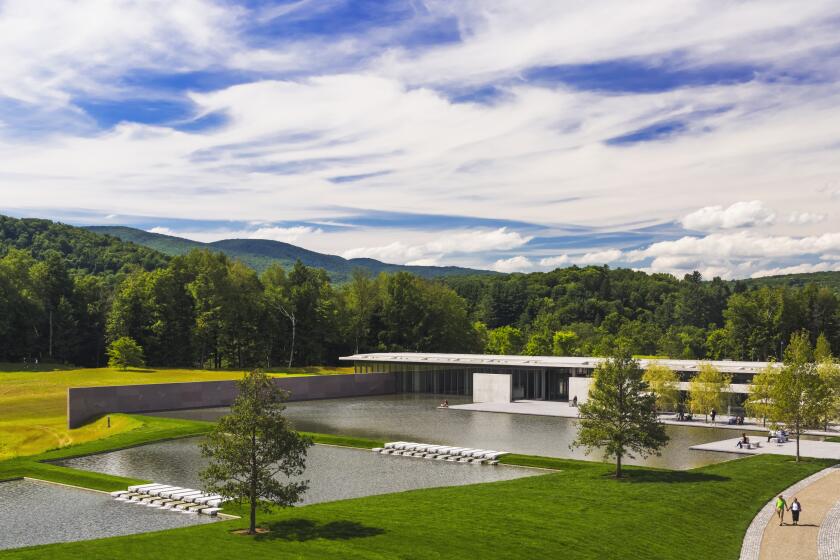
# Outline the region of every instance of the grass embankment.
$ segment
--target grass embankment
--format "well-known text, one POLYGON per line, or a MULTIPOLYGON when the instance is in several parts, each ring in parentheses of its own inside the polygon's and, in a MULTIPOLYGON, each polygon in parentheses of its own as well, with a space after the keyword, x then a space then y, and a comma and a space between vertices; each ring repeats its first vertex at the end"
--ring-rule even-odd
MULTIPOLYGON (((11 364, 0 364, 0 460, 12 457, 34 455, 48 450, 96 440, 113 434, 132 431, 140 427, 139 421, 128 416, 112 416, 110 430, 104 418, 73 431, 66 428, 66 395, 68 387, 76 387, 226 380, 239 379, 244 373, 240 371, 166 369, 135 369, 124 371, 107 368, 85 369, 66 369, 45 364, 29 365, 29 370, 11 372, 11 364)), ((270 372, 276 376, 293 376, 313 374, 352 373, 352 368, 316 368, 312 367, 270 372)), ((13 366, 20 369, 20 363, 13 366)))
POLYGON ((115 450, 161 440, 201 435, 209 430, 214 424, 207 422, 140 416, 112 415, 114 419, 118 418, 136 424, 135 428, 128 432, 118 433, 108 437, 31 456, 15 458, 0 462, 0 481, 18 478, 27 477, 105 491, 123 490, 131 484, 142 481, 68 468, 42 462, 115 450))
POLYGON ((306 506, 261 516, 262 525, 271 529, 270 533, 254 538, 230 533, 244 524, 243 519, 164 532, 1 552, 0 558, 40 559, 111 558, 178 558, 199 553, 202 558, 442 558, 446 557, 565 558, 587 559, 624 557, 702 559, 737 559, 746 527, 766 500, 796 481, 830 465, 831 461, 808 460, 798 463, 784 456, 757 456, 688 471, 670 471, 627 467, 628 478, 619 482, 611 478, 611 465, 568 460, 546 460, 563 470, 542 476, 489 484, 423 490, 306 506))

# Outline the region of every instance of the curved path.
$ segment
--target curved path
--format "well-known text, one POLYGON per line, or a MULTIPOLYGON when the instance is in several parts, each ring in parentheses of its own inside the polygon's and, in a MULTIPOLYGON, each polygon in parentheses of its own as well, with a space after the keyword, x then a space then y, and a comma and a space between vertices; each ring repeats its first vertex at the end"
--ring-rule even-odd
POLYGON ((744 539, 740 556, 741 560, 806 559, 821 560, 840 559, 840 497, 840 464, 806 478, 782 492, 789 502, 795 495, 803 503, 803 512, 800 518, 800 525, 796 527, 790 525, 791 519, 789 511, 785 515, 786 525, 780 527, 776 520, 774 507, 775 497, 766 504, 755 518, 748 529, 744 539))

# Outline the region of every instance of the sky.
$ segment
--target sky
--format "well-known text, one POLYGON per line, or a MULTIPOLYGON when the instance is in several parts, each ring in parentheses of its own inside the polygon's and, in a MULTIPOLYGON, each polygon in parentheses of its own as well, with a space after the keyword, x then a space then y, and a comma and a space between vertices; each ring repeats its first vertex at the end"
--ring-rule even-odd
POLYGON ((0 213, 20 217, 42 217, 77 225, 124 225, 205 241, 232 238, 268 238, 350 258, 369 257, 400 264, 452 265, 525 272, 592 264, 682 275, 698 269, 705 277, 737 278, 840 269, 840 4, 835 0, 584 0, 312 0, 227 2, 219 0, 0 0, 0 213))

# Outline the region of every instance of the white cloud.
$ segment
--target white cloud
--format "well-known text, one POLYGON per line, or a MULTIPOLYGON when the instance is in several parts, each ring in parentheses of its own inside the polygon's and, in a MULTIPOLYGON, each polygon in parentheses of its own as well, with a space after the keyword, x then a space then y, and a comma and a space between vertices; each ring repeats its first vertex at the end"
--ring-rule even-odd
POLYGON ((558 267, 564 265, 571 264, 571 260, 569 256, 565 254, 559 256, 542 258, 539 262, 540 266, 545 267, 558 267))
POLYGON ((363 257, 373 258, 394 263, 439 262, 441 258, 451 255, 510 250, 527 244, 532 238, 503 227, 493 230, 480 230, 464 232, 450 232, 445 235, 421 244, 409 245, 399 241, 382 246, 362 247, 353 248, 343 252, 342 256, 347 259, 363 257))
POLYGON ((175 236, 179 236, 179 234, 171 229, 166 227, 161 226, 157 226, 152 228, 148 230, 148 232, 162 235, 175 236))
MULTIPOLYGON (((627 224, 672 222, 686 209, 701 208, 683 218, 685 226, 709 232, 764 225, 767 238, 712 238, 651 247, 642 259, 676 271, 691 266, 748 275, 764 267, 789 266, 766 259, 798 259, 802 243, 786 236, 795 225, 818 226, 838 208, 836 132, 840 127, 840 81, 836 1, 814 0, 791 8, 783 3, 760 1, 691 0, 685 5, 658 1, 577 3, 536 0, 525 10, 514 0, 426 1, 417 11, 457 19, 461 40, 435 46, 367 48, 383 37, 376 31, 334 40, 283 38, 253 46, 246 28, 250 21, 297 16, 300 10, 322 10, 325 3, 307 2, 256 13, 230 3, 207 0, 92 2, 12 0, 0 10, 0 102, 13 98, 25 108, 0 113, 0 149, 5 154, 0 189, 4 206, 22 213, 45 204, 117 214, 269 223, 339 217, 324 207, 514 219, 543 225, 584 224, 619 232, 627 224), (63 107, 73 119, 90 120, 73 102, 93 95, 124 100, 126 84, 139 73, 167 75, 208 69, 213 72, 252 71, 263 77, 255 81, 191 94, 196 114, 222 113, 230 118, 222 126, 191 132, 128 122, 103 131, 91 125, 83 134, 56 121, 35 141, 21 141, 9 116, 63 107), (707 85, 688 84, 668 91, 605 91, 576 82, 528 83, 528 71, 536 66, 591 64, 637 59, 654 74, 703 76, 710 65, 725 63, 734 68, 757 68, 753 79, 707 85), (615 144, 607 141, 664 123, 680 123, 684 129, 662 141, 615 144), (451 94, 492 83, 501 94, 491 103, 452 102, 451 94), (820 80, 778 79, 777 70, 806 74, 818 67, 820 80), (774 222, 772 208, 781 212, 793 208, 810 209, 774 222), (335 177, 366 177, 344 183, 335 177)), ((514 251, 536 267, 621 261, 614 252, 537 258, 527 251, 550 251, 547 245, 528 244, 530 237, 509 229, 446 232, 437 236, 398 228, 372 235, 372 228, 356 227, 336 235, 283 227, 260 235, 395 262, 492 263, 498 251, 514 251)), ((244 232, 182 232, 200 241, 252 234, 244 232)), ((149 95, 171 95, 149 87, 149 95)))
POLYGON ((820 223, 825 220, 826 214, 806 212, 793 212, 788 215, 787 223, 794 225, 807 225, 820 223))
POLYGON ((575 259, 575 262, 583 265, 596 264, 604 264, 616 261, 621 260, 623 255, 622 251, 617 249, 607 249, 607 250, 585 253, 585 254, 575 259))
POLYGON ((295 226, 293 227, 262 227, 252 232, 248 232, 247 237, 251 239, 264 239, 284 242, 287 243, 294 243, 307 236, 314 235, 318 235, 322 233, 321 229, 314 228, 307 226, 295 226))
POLYGON ((528 272, 533 270, 534 266, 533 262, 529 258, 520 255, 506 259, 499 259, 491 266, 492 270, 505 273, 520 272, 528 272))
POLYGON ((688 229, 701 230, 727 229, 772 224, 775 219, 775 213, 770 210, 759 200, 737 202, 725 208, 721 206, 707 206, 685 216, 682 220, 683 226, 688 229))

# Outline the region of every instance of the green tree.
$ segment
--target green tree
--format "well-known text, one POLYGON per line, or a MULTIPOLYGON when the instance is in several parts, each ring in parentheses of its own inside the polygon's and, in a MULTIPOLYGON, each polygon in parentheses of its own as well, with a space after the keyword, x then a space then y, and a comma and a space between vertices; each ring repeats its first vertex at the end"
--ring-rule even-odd
POLYGON ((519 354, 523 344, 523 336, 521 331, 517 328, 510 326, 504 326, 488 331, 486 353, 490 354, 505 355, 519 354))
POLYGON ((552 336, 547 330, 540 330, 531 334, 528 339, 523 352, 525 355, 534 356, 546 356, 552 354, 552 336))
POLYGON ((664 365, 654 362, 646 368, 643 376, 643 380, 647 385, 655 397, 657 410, 672 410, 678 402, 679 398, 679 379, 676 372, 664 365))
POLYGON ((772 407, 773 387, 778 374, 778 368, 775 363, 771 363, 760 372, 755 374, 749 387, 749 394, 745 403, 746 413, 755 418, 762 418, 763 425, 766 425, 766 420, 771 415, 772 407))
POLYGON ((109 362, 109 366, 125 370, 130 367, 141 367, 145 365, 143 350, 141 346, 130 337, 122 337, 112 342, 108 349, 109 362))
POLYGON ((772 395, 773 399, 772 416, 775 421, 784 423, 787 428, 796 438, 796 461, 800 460, 800 437, 805 430, 819 427, 830 409, 831 403, 831 392, 819 375, 813 359, 813 353, 809 339, 809 334, 805 331, 799 331, 792 336, 784 354, 784 362, 773 386, 772 395))
POLYGON ((201 473, 207 491, 220 494, 241 503, 247 501, 249 508, 249 534, 256 533, 256 514, 258 509, 270 510, 272 505, 287 507, 297 502, 308 487, 308 481, 278 481, 277 474, 288 478, 301 476, 305 470, 307 449, 312 445, 312 440, 295 432, 282 413, 288 394, 278 390, 270 377, 261 371, 252 371, 238 382, 239 393, 228 415, 221 418, 201 445, 202 455, 210 459, 210 463, 201 473))
POLYGON ((556 356, 571 356, 576 354, 576 347, 579 337, 574 331, 568 330, 560 330, 554 332, 552 339, 552 354, 556 356))
POLYGON ((615 458, 616 478, 622 477, 622 461, 625 456, 633 457, 634 453, 643 457, 658 453, 668 440, 664 425, 658 421, 655 409, 655 397, 650 393, 638 361, 634 360, 626 349, 620 348, 596 368, 587 402, 580 405, 579 432, 572 446, 584 446, 587 453, 595 449, 603 449, 606 458, 615 458))
POLYGON ((689 406, 693 413, 704 413, 708 422, 708 415, 713 409, 721 410, 726 404, 732 381, 731 376, 722 373, 711 364, 706 362, 701 364, 697 374, 690 380, 689 397, 689 406))
POLYGON ((377 280, 372 278, 369 272, 364 269, 356 268, 351 274, 351 279, 346 288, 348 305, 354 342, 354 351, 357 355, 361 348, 367 348, 371 319, 373 314, 379 302, 378 298, 380 291, 377 280))

